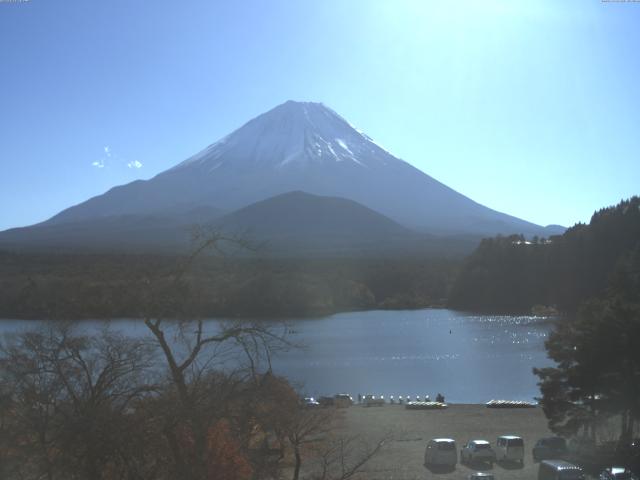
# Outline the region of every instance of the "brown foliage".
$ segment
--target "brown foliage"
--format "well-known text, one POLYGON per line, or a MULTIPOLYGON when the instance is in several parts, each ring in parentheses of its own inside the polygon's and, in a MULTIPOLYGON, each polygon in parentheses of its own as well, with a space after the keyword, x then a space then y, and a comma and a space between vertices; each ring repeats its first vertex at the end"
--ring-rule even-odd
POLYGON ((206 453, 207 475, 207 480, 247 480, 251 478, 253 471, 251 466, 245 454, 242 452, 239 444, 232 434, 230 426, 228 421, 223 419, 219 421, 208 430, 207 439, 207 449, 206 453))

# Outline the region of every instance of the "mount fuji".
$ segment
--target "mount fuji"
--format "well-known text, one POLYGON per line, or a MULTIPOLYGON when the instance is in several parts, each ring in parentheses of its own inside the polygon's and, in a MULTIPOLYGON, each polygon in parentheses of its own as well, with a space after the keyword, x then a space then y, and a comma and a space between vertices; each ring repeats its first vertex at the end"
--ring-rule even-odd
POLYGON ((320 103, 288 101, 251 120, 238 129, 182 162, 148 180, 140 180, 113 188, 105 193, 63 211, 39 225, 0 233, 0 243, 10 238, 14 244, 38 231, 54 232, 60 242, 69 226, 77 233, 83 225, 114 224, 114 219, 126 218, 128 223, 138 216, 157 219, 154 224, 166 229, 186 223, 195 216, 213 219, 276 196, 296 191, 324 197, 336 197, 353 201, 391 220, 404 228, 433 235, 462 235, 481 236, 518 233, 545 236, 562 232, 562 227, 543 227, 488 208, 455 191, 385 150, 331 109, 320 103))

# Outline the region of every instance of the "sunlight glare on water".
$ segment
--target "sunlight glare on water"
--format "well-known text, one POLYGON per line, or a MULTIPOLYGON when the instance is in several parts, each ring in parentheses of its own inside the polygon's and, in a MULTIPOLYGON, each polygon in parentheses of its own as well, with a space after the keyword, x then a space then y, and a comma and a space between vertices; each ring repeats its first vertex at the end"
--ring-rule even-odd
MULTIPOLYGON (((292 379, 307 395, 318 396, 346 392, 354 396, 370 393, 387 397, 417 392, 434 396, 441 391, 448 401, 476 403, 496 399, 531 400, 539 394, 532 368, 551 365, 544 352, 544 343, 553 321, 542 317, 481 315, 444 309, 426 309, 409 311, 369 311, 341 313, 324 317, 287 320, 293 332, 291 340, 305 347, 281 353, 273 359, 274 372, 292 379)), ((123 320, 110 321, 111 328, 136 336, 149 334, 141 320, 123 320)), ((22 330, 40 322, 4 321, 0 325, 0 332, 22 330)), ((101 329, 106 322, 98 321, 80 322, 88 331, 101 329)), ((216 320, 209 320, 211 328, 215 328, 216 320)))

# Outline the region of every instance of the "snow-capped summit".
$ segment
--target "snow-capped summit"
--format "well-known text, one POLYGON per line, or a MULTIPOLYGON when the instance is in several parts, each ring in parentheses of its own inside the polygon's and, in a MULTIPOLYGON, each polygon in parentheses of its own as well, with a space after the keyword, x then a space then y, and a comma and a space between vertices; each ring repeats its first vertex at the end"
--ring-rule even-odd
POLYGON ((251 120, 241 127, 183 162, 147 181, 136 181, 116 188, 62 212, 45 223, 52 224, 116 215, 147 214, 173 212, 177 214, 197 208, 212 208, 230 212, 262 200, 291 191, 301 191, 316 195, 346 198, 355 201, 408 227, 432 233, 489 235, 517 233, 546 235, 542 227, 487 208, 453 190, 385 150, 331 109, 320 103, 288 101, 251 120))
POLYGON ((363 168, 375 165, 385 165, 390 159, 389 154, 373 142, 370 138, 353 127, 343 118, 335 112, 321 103, 288 101, 253 119, 237 130, 176 166, 174 170, 197 167, 205 171, 211 172, 225 165, 239 167, 261 167, 282 168, 289 166, 315 164, 319 165, 340 162, 352 163, 363 168))

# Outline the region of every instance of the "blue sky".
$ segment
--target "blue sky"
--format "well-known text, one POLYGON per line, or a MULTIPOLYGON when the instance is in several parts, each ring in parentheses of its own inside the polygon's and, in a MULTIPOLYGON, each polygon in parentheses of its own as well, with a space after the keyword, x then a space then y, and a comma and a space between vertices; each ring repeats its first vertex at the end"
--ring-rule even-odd
POLYGON ((593 211, 640 192, 640 3, 589 1, 385 1, 332 0, 312 1, 152 1, 109 0, 104 2, 34 0, 0 4, 0 229, 35 223, 116 185, 157 174, 193 154, 255 116, 288 99, 322 101, 396 155, 471 198, 490 207, 541 224, 588 221, 593 211))

